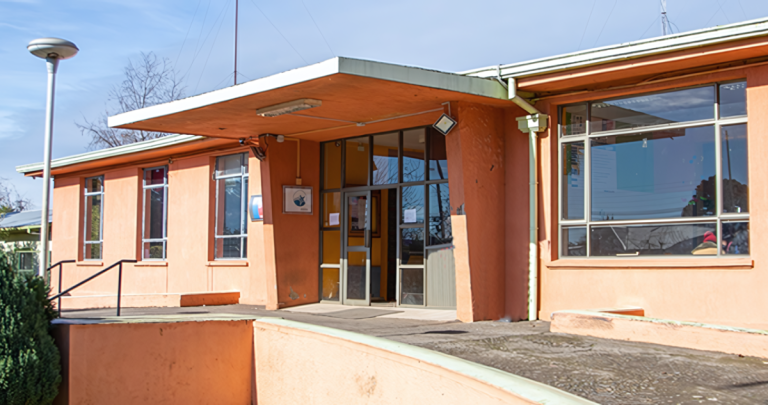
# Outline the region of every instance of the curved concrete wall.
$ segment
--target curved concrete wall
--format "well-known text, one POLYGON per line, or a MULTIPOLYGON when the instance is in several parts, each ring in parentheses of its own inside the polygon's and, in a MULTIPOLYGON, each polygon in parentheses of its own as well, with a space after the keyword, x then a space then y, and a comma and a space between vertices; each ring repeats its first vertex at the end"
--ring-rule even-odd
POLYGON ((495 369, 429 350, 388 340, 345 331, 274 318, 263 318, 255 321, 256 392, 259 405, 308 403, 315 404, 442 404, 594 404, 589 401, 536 382, 495 369))

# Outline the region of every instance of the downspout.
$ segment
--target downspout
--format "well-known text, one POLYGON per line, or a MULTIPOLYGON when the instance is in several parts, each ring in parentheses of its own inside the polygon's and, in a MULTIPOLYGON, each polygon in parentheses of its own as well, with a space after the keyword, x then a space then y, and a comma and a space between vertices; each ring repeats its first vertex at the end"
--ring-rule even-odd
POLYGON ((538 316, 538 212, 537 208, 538 204, 537 192, 538 184, 537 168, 538 164, 537 141, 537 133, 547 129, 548 116, 540 112, 532 105, 517 94, 517 88, 515 79, 510 77, 508 87, 508 98, 531 115, 517 117, 518 127, 522 132, 529 134, 528 140, 529 150, 529 247, 528 320, 536 320, 538 316))

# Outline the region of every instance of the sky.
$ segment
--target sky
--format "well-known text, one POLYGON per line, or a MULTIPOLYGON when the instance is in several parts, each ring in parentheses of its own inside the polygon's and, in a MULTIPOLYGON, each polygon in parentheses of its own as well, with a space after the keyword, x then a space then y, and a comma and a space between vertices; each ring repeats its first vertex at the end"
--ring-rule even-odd
MULTIPOLYGON (((661 32, 659 0, 553 0, 523 1, 395 0, 383 1, 354 0, 239 0, 238 83, 342 56, 457 72, 493 65, 504 64, 659 36, 661 32)), ((11 184, 36 207, 41 207, 42 181, 22 177, 14 168, 19 165, 43 161, 46 84, 45 62, 29 54, 25 46, 34 38, 55 36, 75 42, 81 51, 75 58, 59 63, 55 103, 53 158, 86 152, 89 141, 77 128, 76 123, 96 119, 105 109, 109 89, 120 83, 125 65, 147 51, 169 60, 184 78, 186 97, 233 85, 234 0, 0 0, 0 178, 11 184)), ((675 33, 754 19, 768 17, 768 0, 667 0, 667 11, 675 33)))

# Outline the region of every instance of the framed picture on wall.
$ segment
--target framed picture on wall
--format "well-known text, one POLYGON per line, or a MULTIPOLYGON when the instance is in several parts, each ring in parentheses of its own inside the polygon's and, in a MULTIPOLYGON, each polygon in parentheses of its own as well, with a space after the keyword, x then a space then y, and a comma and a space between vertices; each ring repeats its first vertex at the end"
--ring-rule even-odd
POLYGON ((304 214, 313 215, 313 207, 312 186, 293 186, 283 185, 283 201, 284 199, 283 210, 283 214, 304 214))
MULTIPOLYGON (((372 228, 371 237, 381 237, 381 232, 380 227, 381 217, 380 213, 381 209, 380 203, 381 199, 381 190, 376 190, 371 192, 372 198, 372 204, 371 209, 372 221, 371 219, 372 228)), ((349 215, 348 222, 348 234, 352 237, 364 237, 364 225, 360 220, 359 210, 353 209, 350 207, 348 215, 349 215)))

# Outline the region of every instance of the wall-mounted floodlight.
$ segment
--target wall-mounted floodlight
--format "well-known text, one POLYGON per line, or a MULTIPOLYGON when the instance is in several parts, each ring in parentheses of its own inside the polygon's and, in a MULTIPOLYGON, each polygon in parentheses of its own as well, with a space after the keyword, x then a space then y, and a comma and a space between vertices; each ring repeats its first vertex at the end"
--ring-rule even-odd
POLYGON ((301 99, 275 105, 262 108, 256 110, 257 114, 263 117, 273 117, 296 112, 321 106, 323 101, 314 99, 301 99))
POLYGON ((444 113, 440 117, 433 125, 434 128, 444 135, 446 135, 457 125, 457 121, 452 118, 444 113))

